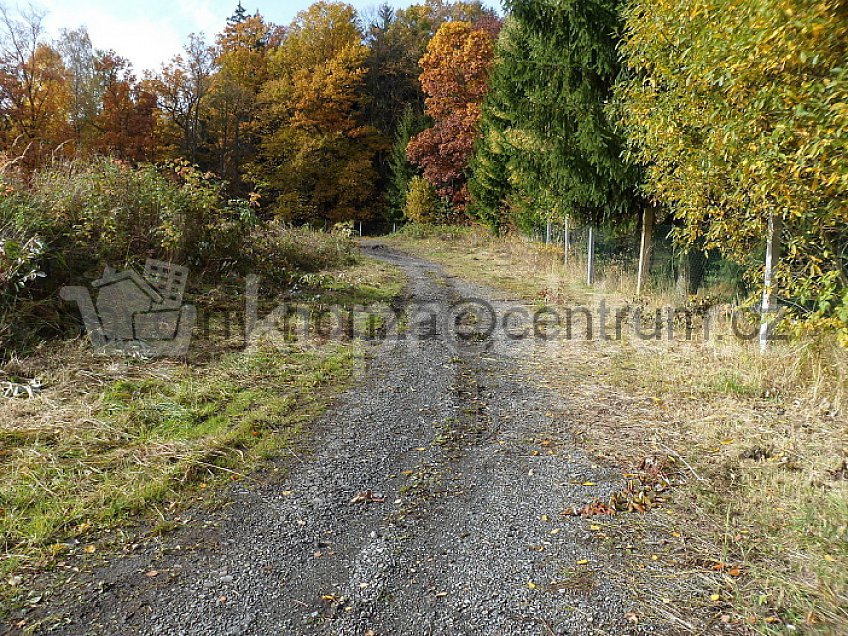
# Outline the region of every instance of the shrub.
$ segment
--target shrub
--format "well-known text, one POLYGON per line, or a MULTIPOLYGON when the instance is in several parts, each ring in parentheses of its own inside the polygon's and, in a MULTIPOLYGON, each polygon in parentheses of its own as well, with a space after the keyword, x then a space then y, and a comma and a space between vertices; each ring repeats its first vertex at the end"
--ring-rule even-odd
POLYGON ((424 178, 420 176, 415 176, 410 181, 409 190, 407 194, 406 203, 404 210, 405 216, 411 221, 417 223, 437 223, 440 217, 439 213, 441 205, 431 184, 424 178))
POLYGON ((242 269, 256 274, 276 284, 288 284, 297 272, 312 272, 329 268, 352 264, 356 261, 356 246, 350 238, 341 233, 324 233, 312 230, 307 227, 293 227, 279 220, 275 220, 256 228, 250 235, 245 247, 245 252, 242 269))
POLYGON ((135 168, 113 160, 102 158, 89 162, 74 162, 44 171, 34 176, 30 204, 43 216, 49 214, 51 241, 65 253, 64 257, 121 266, 150 256, 201 267, 232 263, 240 251, 240 239, 256 221, 248 203, 240 200, 228 201, 223 198, 222 183, 184 163, 167 164, 164 170, 152 165, 145 165, 135 168))

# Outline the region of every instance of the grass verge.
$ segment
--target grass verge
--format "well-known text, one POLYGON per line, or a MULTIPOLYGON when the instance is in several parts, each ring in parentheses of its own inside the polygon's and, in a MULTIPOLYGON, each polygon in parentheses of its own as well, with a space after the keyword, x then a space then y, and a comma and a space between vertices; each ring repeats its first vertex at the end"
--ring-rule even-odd
MULTIPOLYGON (((678 574, 639 581, 639 592, 653 614, 671 618, 685 632, 700 633, 718 626, 767 633, 844 633, 848 620, 848 403, 848 353, 825 341, 783 343, 762 356, 752 344, 732 341, 647 341, 629 337, 611 341, 581 340, 546 342, 525 363, 543 371, 550 388, 562 395, 564 415, 576 435, 592 452, 634 473, 646 458, 671 465, 681 478, 668 503, 644 519, 664 538, 656 556, 678 574), (695 599, 686 579, 699 581, 699 595, 705 583, 712 593, 695 599)), ((531 305, 590 305, 603 298, 609 306, 641 304, 647 307, 692 302, 665 292, 637 301, 631 297, 633 279, 618 265, 606 272, 601 264, 598 284, 590 289, 581 283, 580 263, 563 266, 560 252, 518 237, 493 238, 475 229, 410 229, 387 240, 390 244, 443 264, 450 273, 500 288, 531 305)))
MULTIPOLYGON (((291 337, 284 333, 270 333, 245 347, 239 336, 220 329, 245 302, 234 289, 218 288, 206 290, 191 300, 213 316, 208 334, 197 333, 186 360, 145 360, 98 355, 83 341, 45 344, 35 355, 9 362, 6 370, 22 377, 40 377, 48 388, 33 398, 7 400, 0 414, 0 597, 7 609, 21 599, 26 580, 60 558, 94 549, 92 542, 100 532, 163 510, 173 510, 201 496, 215 485, 244 476, 258 461, 308 441, 311 422, 349 382, 364 351, 355 340, 291 337)), ((360 259, 356 265, 306 275, 282 296, 263 300, 266 310, 281 300, 346 306, 391 301, 405 285, 400 270, 370 259, 360 259)))

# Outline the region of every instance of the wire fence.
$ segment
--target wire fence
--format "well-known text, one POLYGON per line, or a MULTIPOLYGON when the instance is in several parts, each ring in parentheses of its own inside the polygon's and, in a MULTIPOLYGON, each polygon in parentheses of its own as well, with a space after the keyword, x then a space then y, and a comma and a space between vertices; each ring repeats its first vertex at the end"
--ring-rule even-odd
MULTIPOLYGON (((654 228, 649 276, 645 284, 647 290, 680 298, 685 298, 697 295, 710 296, 716 301, 737 302, 746 291, 740 268, 723 258, 716 252, 705 253, 699 250, 683 251, 672 240, 672 224, 660 224, 654 228)), ((594 232, 594 282, 604 283, 617 282, 619 287, 627 291, 634 286, 638 270, 641 236, 637 227, 626 231, 595 227, 594 232)), ((578 275, 580 268, 585 269, 584 278, 588 273, 590 230, 589 226, 567 227, 563 224, 553 223, 530 231, 529 238, 561 251, 564 263, 569 263, 578 275)))

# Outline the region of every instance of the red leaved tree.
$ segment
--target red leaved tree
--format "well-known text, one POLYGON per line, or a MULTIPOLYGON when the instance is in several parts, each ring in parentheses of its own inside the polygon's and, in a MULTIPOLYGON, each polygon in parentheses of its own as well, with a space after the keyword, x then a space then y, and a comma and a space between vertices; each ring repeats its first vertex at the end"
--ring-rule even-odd
POLYGON ((420 79, 426 98, 426 111, 435 124, 412 139, 407 148, 408 159, 422 168, 424 177, 432 184, 440 195, 448 198, 456 209, 463 210, 468 202, 465 171, 473 151, 481 105, 486 91, 488 74, 492 64, 496 32, 488 23, 485 28, 466 22, 455 21, 443 24, 428 45, 427 51, 420 61, 423 71, 420 79))

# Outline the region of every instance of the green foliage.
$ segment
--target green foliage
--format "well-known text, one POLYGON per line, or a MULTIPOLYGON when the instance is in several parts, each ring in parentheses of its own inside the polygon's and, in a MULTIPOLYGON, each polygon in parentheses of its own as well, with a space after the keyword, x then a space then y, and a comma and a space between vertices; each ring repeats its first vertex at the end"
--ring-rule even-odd
POLYGON ((386 219, 390 222, 402 220, 406 204, 406 199, 411 179, 419 172, 409 161, 406 155, 406 149, 411 139, 425 127, 426 119, 408 106, 398 124, 394 142, 389 160, 389 178, 387 190, 385 196, 387 204, 386 209, 386 219))
POLYGON ((404 214, 408 220, 414 223, 433 224, 444 220, 441 214, 442 206, 431 184, 421 176, 416 176, 411 179, 406 199, 404 214))
POLYGON ((118 267, 151 256, 197 266, 221 266, 237 257, 240 250, 240 237, 256 220, 246 202, 224 199, 221 183, 208 174, 203 174, 184 163, 168 164, 163 170, 149 164, 133 168, 103 157, 90 162, 76 162, 45 170, 34 177, 31 190, 21 195, 28 199, 28 207, 38 216, 42 232, 55 250, 61 248, 63 259, 68 265, 106 263, 118 267))
POLYGON ((520 43, 516 41, 517 22, 508 17, 505 22, 496 46, 494 67, 489 80, 489 89, 482 106, 478 137, 469 169, 470 173, 468 186, 471 199, 470 212, 497 233, 509 222, 509 210, 517 211, 508 201, 514 190, 510 181, 510 163, 515 155, 506 135, 517 120, 515 110, 521 98, 520 88, 514 80, 521 71, 527 59, 515 54, 520 43))
POLYGON ((502 208, 509 205, 513 219, 521 224, 532 223, 532 219, 561 218, 567 215, 585 223, 616 222, 633 216, 639 203, 637 193, 641 170, 622 158, 623 142, 603 108, 620 73, 615 35, 620 23, 617 0, 513 0, 507 4, 511 12, 499 39, 494 71, 481 122, 482 140, 478 143, 473 161, 472 186, 477 216, 493 227, 504 223, 502 208))
POLYGON ((193 283, 203 276, 212 280, 227 274, 255 272, 275 282, 289 282, 298 273, 352 262, 354 246, 347 238, 288 228, 277 222, 263 223, 257 218, 251 201, 224 198, 222 182, 181 162, 161 166, 143 165, 136 168, 104 158, 58 165, 35 174, 29 186, 8 187, 0 197, 0 340, 5 355, 11 346, 25 347, 42 337, 64 332, 70 323, 58 302, 58 287, 92 280, 106 264, 120 269, 153 257, 191 266, 193 283))
POLYGON ((842 327, 848 282, 848 164, 845 160, 848 143, 848 68, 845 64, 848 41, 848 14, 843 3, 835 0, 814 3, 791 0, 633 0, 626 10, 626 41, 622 50, 632 75, 616 87, 616 111, 625 124, 633 158, 646 165, 648 194, 671 205, 681 225, 677 238, 685 244, 700 241, 745 265, 751 279, 760 283, 764 235, 770 214, 782 219, 783 256, 777 271, 778 294, 842 327))

